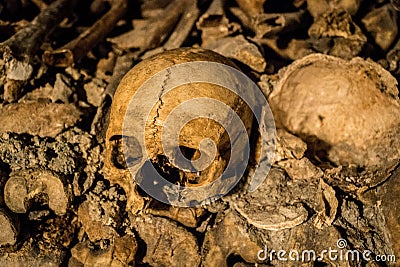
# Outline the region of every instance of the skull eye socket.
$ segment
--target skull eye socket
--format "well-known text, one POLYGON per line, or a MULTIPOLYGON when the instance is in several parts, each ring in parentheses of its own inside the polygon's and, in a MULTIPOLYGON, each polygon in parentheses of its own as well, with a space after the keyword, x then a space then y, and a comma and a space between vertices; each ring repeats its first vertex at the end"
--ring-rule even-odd
POLYGON ((184 156, 186 159, 191 160, 195 160, 199 158, 200 156, 200 151, 196 149, 191 148, 184 146, 180 146, 179 148, 181 152, 184 156))
POLYGON ((119 169, 126 169, 137 164, 143 158, 140 145, 136 137, 128 136, 114 136, 110 138, 110 142, 112 147, 111 154, 111 159, 114 166, 119 169))

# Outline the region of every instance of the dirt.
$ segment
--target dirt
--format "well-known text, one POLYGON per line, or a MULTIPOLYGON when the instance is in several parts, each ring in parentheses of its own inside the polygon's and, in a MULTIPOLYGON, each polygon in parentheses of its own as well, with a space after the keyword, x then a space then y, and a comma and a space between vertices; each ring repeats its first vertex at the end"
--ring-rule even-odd
MULTIPOLYGON (((0 3, 0 219, 0 266, 369 266, 397 266, 400 258, 400 179, 399 154, 400 104, 398 86, 400 76, 399 1, 379 0, 307 0, 279 1, 167 0, 119 1, 5 0, 0 3), (146 74, 132 80, 138 87, 154 72, 176 64, 176 59, 169 58, 170 52, 163 54, 163 65, 151 56, 181 47, 192 47, 193 51, 209 49, 222 55, 219 60, 238 68, 257 84, 270 104, 276 126, 275 153, 263 182, 255 191, 248 191, 250 177, 257 167, 260 143, 258 125, 244 117, 246 127, 250 129, 251 157, 244 176, 234 188, 217 200, 204 202, 195 207, 172 206, 158 201, 141 189, 129 172, 122 149, 138 150, 138 146, 124 147, 122 135, 108 137, 106 132, 122 121, 109 123, 111 108, 122 106, 121 91, 114 95, 123 76, 138 63, 146 74), (301 259, 303 251, 322 251, 331 249, 343 253, 368 252, 369 258, 336 259, 327 253, 320 257, 301 259), (104 168, 112 159, 118 172, 104 168), (287 252, 284 261, 278 251, 287 252), (108 143, 117 149, 106 148, 108 143), (376 261, 384 256, 386 261, 376 261)), ((153 162, 158 170, 176 185, 195 183, 197 175, 186 176, 172 167, 167 159, 157 154, 153 162)), ((195 140, 207 132, 199 121, 193 121, 186 133, 195 140)), ((207 91, 206 97, 216 96, 211 86, 196 85, 186 97, 195 97, 197 92, 207 91)), ((226 158, 214 161, 223 172, 226 158)), ((194 149, 186 152, 196 159, 200 152, 194 149)), ((124 96, 131 95, 130 84, 125 84, 124 96)), ((218 100, 231 96, 218 90, 218 100)), ((216 177, 208 177, 200 182, 212 182, 216 177)), ((161 123, 154 120, 152 126, 160 127, 161 123)))

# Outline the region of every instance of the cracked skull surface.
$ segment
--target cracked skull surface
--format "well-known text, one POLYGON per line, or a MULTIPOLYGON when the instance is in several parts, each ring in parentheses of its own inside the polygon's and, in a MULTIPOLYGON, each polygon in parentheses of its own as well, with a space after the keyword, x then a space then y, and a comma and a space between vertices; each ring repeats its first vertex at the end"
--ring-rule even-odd
MULTIPOLYGON (((245 101, 241 98, 241 94, 227 88, 226 84, 243 87, 243 91, 252 91, 242 85, 246 83, 240 75, 231 71, 240 73, 232 62, 217 53, 203 49, 185 48, 169 51, 156 55, 141 62, 128 72, 120 83, 114 96, 106 138, 105 176, 113 183, 121 185, 127 193, 128 199, 127 208, 134 212, 141 210, 145 202, 138 190, 138 184, 148 194, 169 204, 185 203, 181 206, 191 206, 193 201, 197 203, 210 200, 209 196, 219 196, 227 193, 242 175, 249 156, 249 136, 253 120, 252 101, 257 102, 260 97, 252 95, 245 101), (206 186, 206 190, 200 190, 187 197, 184 193, 206 186), (153 192, 157 186, 161 186, 163 197, 158 192, 153 192), (166 180, 157 180, 157 172, 166 180), (177 194, 175 190, 179 190, 185 188, 177 194), (178 189, 169 185, 177 185, 178 189), (244 167, 242 173, 239 167, 244 167)), ((266 117, 272 120, 269 112, 266 117)), ((256 93, 261 94, 257 88, 256 93)))
POLYGON ((355 58, 349 61, 336 57, 319 54, 313 54, 296 61, 279 72, 280 78, 269 98, 271 106, 278 124, 306 141, 317 159, 328 160, 338 165, 354 165, 372 169, 388 166, 400 158, 400 104, 396 79, 378 64, 370 60, 355 58))

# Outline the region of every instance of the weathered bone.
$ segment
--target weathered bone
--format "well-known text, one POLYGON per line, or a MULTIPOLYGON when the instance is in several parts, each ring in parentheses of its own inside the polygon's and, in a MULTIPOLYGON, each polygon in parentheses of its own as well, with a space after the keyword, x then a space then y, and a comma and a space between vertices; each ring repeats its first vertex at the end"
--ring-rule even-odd
POLYGON ((61 215, 65 214, 70 203, 71 202, 72 194, 70 186, 64 185, 61 179, 54 174, 48 171, 41 171, 37 170, 31 171, 22 171, 12 174, 5 186, 4 191, 4 199, 7 206, 10 210, 16 213, 26 213, 29 209, 33 201, 40 199, 47 204, 51 210, 53 210, 56 215, 61 215))
MULTIPOLYGON (((136 123, 140 120, 144 120, 146 126, 145 131, 147 158, 138 147, 125 147, 124 142, 128 144, 140 138, 140 132, 135 136, 126 136, 124 129, 124 121, 130 102, 140 86, 158 72, 180 63, 199 61, 207 61, 223 63, 232 66, 232 63, 223 57, 213 52, 200 49, 179 49, 163 53, 145 60, 134 67, 122 80, 114 96, 109 125, 106 136, 106 144, 105 175, 111 182, 120 184, 128 194, 127 208, 135 213, 143 208, 144 200, 137 191, 137 185, 131 173, 134 167, 133 175, 137 174, 146 161, 151 161, 161 166, 164 171, 173 170, 161 161, 164 156, 164 149, 161 143, 163 124, 172 110, 181 103, 197 97, 205 97, 221 101, 232 108, 241 117, 246 129, 250 130, 253 115, 246 105, 239 100, 238 96, 228 90, 212 84, 204 83, 192 83, 179 86, 151 104, 156 106, 151 111, 148 118, 138 118, 128 123, 136 123), (131 149, 132 158, 124 158, 127 149, 131 149)), ((201 142, 205 137, 212 138, 216 145, 218 151, 210 166, 199 175, 189 175, 175 178, 184 178, 180 182, 189 186, 198 186, 210 183, 223 172, 227 162, 225 152, 229 147, 229 139, 221 126, 215 122, 199 118, 189 122, 182 129, 179 135, 179 145, 193 152, 194 158, 201 142)), ((163 89, 163 83, 158 85, 161 93, 163 89)), ((211 73, 207 75, 222 75, 219 73, 211 73)), ((149 101, 148 98, 139 101, 149 101)), ((169 77, 165 77, 166 84, 169 77)), ((143 179, 150 179, 144 175, 143 179)), ((203 196, 198 196, 200 200, 203 196)))

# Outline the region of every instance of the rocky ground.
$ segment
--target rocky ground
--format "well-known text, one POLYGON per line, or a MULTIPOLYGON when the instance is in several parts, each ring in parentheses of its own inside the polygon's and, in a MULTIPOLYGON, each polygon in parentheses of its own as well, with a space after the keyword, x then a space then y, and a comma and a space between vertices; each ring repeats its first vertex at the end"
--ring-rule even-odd
MULTIPOLYGON (((141 0, 100 0, 86 1, 66 0, 2 0, 0 4, 0 189, 0 266, 354 266, 397 266, 393 258, 400 258, 400 167, 400 104, 398 86, 400 74, 400 45, 398 30, 400 3, 395 0, 290 0, 284 2, 276 0, 141 0), (193 47, 191 51, 212 50, 229 59, 258 85, 268 101, 275 118, 276 130, 276 148, 267 177, 255 192, 247 192, 247 181, 257 163, 259 128, 253 124, 250 140, 253 145, 251 162, 243 178, 233 190, 219 200, 190 208, 174 207, 154 200, 130 180, 122 177, 127 173, 125 159, 105 144, 122 145, 107 135, 111 109, 122 105, 115 92, 123 76, 140 62, 150 73, 161 66, 146 65, 151 56, 180 47, 193 47), (318 253, 331 248, 345 254, 349 251, 368 252, 368 258, 335 259, 326 254, 321 258, 297 258, 295 252, 313 250, 318 253), (286 261, 281 259, 280 250, 286 251, 286 261)), ((168 163, 160 159, 154 164, 176 183, 189 178, 170 171, 168 163)))

